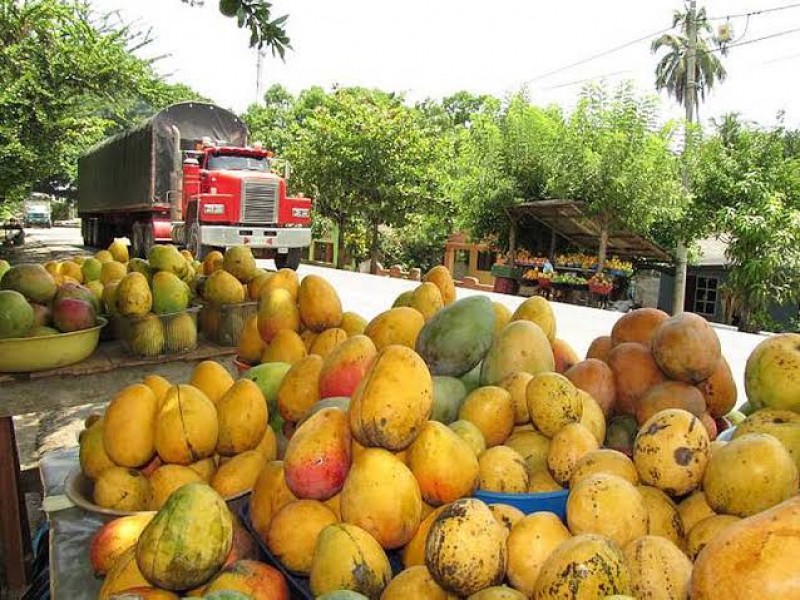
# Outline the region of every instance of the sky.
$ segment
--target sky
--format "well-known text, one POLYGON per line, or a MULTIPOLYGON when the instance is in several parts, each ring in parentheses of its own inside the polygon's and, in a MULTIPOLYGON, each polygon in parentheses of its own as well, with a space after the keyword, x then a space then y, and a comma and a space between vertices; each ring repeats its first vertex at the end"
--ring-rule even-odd
MULTIPOLYGON (((679 0, 407 0, 273 0, 274 15, 290 14, 287 27, 293 45, 284 62, 268 53, 263 66, 264 89, 278 82, 294 93, 311 86, 356 85, 404 92, 410 101, 443 97, 461 89, 503 97, 526 87, 533 102, 572 107, 584 82, 634 80, 641 92, 655 94, 653 69, 658 59, 650 53, 649 39, 671 24, 672 10, 680 6, 679 0), (596 60, 543 77, 547 73, 644 36, 646 40, 596 60)), ((91 0, 98 12, 118 11, 124 21, 152 31, 155 42, 141 52, 145 56, 167 55, 155 67, 171 81, 187 84, 220 105, 241 112, 256 99, 256 52, 248 47, 248 33, 218 12, 218 0, 206 0, 204 7, 192 8, 178 0, 91 0)), ((785 111, 787 124, 800 127, 800 31, 732 49, 725 61, 729 78, 708 96, 699 111, 703 121, 733 111, 764 125, 774 124, 778 111, 785 111)), ((800 6, 791 9, 731 19, 735 38, 745 42, 800 27, 800 6)), ((698 0, 712 18, 795 4, 789 0, 698 0)), ((662 118, 681 117, 680 107, 662 93, 662 118)))

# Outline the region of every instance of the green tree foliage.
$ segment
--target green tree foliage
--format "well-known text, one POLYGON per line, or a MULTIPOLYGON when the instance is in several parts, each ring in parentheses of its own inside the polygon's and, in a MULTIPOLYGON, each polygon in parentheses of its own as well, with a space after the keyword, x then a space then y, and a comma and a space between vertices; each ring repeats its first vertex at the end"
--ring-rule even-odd
POLYGON ((461 131, 457 158, 458 172, 452 184, 452 194, 458 200, 459 224, 476 239, 496 237, 501 247, 507 246, 506 233, 510 224, 509 209, 519 203, 554 198, 563 198, 583 201, 591 213, 603 226, 606 239, 619 225, 652 236, 657 225, 668 234, 683 210, 683 197, 680 193, 677 160, 670 150, 671 128, 655 129, 656 116, 654 100, 636 96, 628 83, 613 92, 594 85, 585 89, 575 110, 566 118, 558 108, 542 108, 534 105, 523 95, 514 96, 498 116, 478 115, 468 129, 461 131))
MULTIPOLYGON (((656 53, 666 49, 656 68, 656 89, 664 89, 682 105, 686 94, 687 76, 688 38, 690 11, 674 11, 672 28, 679 27, 680 34, 668 33, 664 34, 652 41, 651 52, 656 53)), ((694 17, 697 30, 697 40, 695 76, 696 88, 695 94, 699 93, 701 99, 705 99, 706 93, 718 82, 722 82, 728 74, 716 52, 726 54, 725 40, 714 36, 708 20, 705 8, 701 8, 694 17)))
POLYGON ((408 107, 399 96, 378 91, 355 88, 337 89, 305 120, 288 152, 299 188, 312 193, 316 200, 315 210, 338 224, 341 233, 340 242, 358 224, 363 224, 367 231, 372 268, 374 272, 379 256, 381 226, 402 227, 413 213, 428 209, 438 201, 439 167, 443 150, 438 138, 428 129, 426 122, 418 110, 408 107))
MULTIPOLYGON (((266 46, 270 48, 273 55, 277 55, 284 59, 286 50, 291 48, 290 41, 285 28, 288 15, 272 19, 272 3, 265 0, 218 0, 219 10, 224 16, 236 18, 239 28, 247 28, 250 33, 249 47, 256 47, 260 49, 266 46)), ((204 6, 204 0, 180 0, 192 6, 204 6)))
POLYGON ((654 224, 677 223, 686 206, 679 182, 679 160, 670 150, 671 128, 653 129, 656 119, 654 99, 636 97, 630 84, 623 84, 613 93, 595 85, 585 89, 576 109, 565 122, 563 133, 556 144, 550 192, 553 196, 581 200, 600 225, 601 233, 598 263, 601 270, 604 262, 608 237, 619 226, 647 235, 654 224))
POLYGON ((149 62, 136 58, 131 52, 149 43, 149 38, 128 28, 111 25, 110 19, 92 15, 86 3, 51 0, 32 0, 22 3, 11 0, 0 0, 0 203, 18 200, 38 181, 56 176, 69 181, 75 174, 78 156, 91 145, 157 109, 182 99, 198 98, 197 94, 185 87, 166 84, 155 75, 149 62))
POLYGON ((693 187, 695 198, 694 211, 728 242, 729 275, 727 285, 740 314, 740 329, 755 332, 769 323, 768 309, 772 306, 800 302, 800 158, 795 151, 797 132, 787 131, 781 126, 768 129, 761 129, 743 122, 735 115, 730 115, 718 122, 716 134, 701 142, 692 163, 693 187))
POLYGON ((261 141, 279 156, 284 155, 306 120, 314 113, 315 109, 326 102, 328 95, 323 88, 316 86, 304 90, 296 97, 280 84, 275 84, 266 91, 263 103, 252 104, 242 116, 250 129, 251 139, 261 141))

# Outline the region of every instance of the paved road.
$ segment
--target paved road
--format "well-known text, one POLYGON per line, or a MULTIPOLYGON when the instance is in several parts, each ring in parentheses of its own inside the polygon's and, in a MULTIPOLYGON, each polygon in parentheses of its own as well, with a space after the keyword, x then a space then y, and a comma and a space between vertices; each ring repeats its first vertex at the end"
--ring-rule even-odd
MULTIPOLYGON (((339 293, 345 310, 355 311, 368 320, 390 307, 394 299, 402 292, 414 288, 417 283, 409 281, 349 272, 302 264, 298 272, 302 276, 312 273, 322 275, 332 283, 339 293)), ((580 356, 584 355, 594 337, 608 334, 621 313, 576 306, 554 302, 553 307, 557 318, 558 336, 568 342, 580 356)), ((737 381, 740 403, 744 401, 743 373, 746 360, 752 350, 764 337, 759 335, 745 334, 725 326, 717 325, 716 328, 722 344, 723 353, 730 363, 737 381)), ((82 243, 79 229, 54 228, 49 230, 28 230, 30 240, 60 247, 66 249, 71 246, 76 250, 82 243)), ((519 297, 490 293, 486 294, 513 310, 524 300, 519 297)), ((482 292, 458 289, 458 297, 464 297, 482 292)), ((258 261, 261 267, 274 268, 273 261, 258 261)))

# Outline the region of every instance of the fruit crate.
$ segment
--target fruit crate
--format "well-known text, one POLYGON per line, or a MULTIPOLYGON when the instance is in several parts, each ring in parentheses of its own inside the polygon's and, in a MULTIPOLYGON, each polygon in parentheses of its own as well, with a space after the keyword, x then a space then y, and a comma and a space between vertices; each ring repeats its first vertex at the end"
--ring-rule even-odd
POLYGON ((518 267, 512 267, 508 265, 495 264, 491 268, 491 274, 495 277, 502 277, 512 279, 520 279, 523 274, 523 269, 518 267))
POLYGON ((200 330, 206 339, 221 346, 234 347, 238 345, 239 337, 248 319, 257 313, 258 301, 248 301, 243 303, 217 305, 209 303, 204 303, 201 308, 199 316, 200 330))
POLYGON ((115 333, 128 353, 133 356, 147 358, 180 354, 196 350, 198 334, 197 323, 200 306, 193 306, 183 311, 166 314, 149 314, 142 317, 118 317, 114 319, 114 327, 115 333))

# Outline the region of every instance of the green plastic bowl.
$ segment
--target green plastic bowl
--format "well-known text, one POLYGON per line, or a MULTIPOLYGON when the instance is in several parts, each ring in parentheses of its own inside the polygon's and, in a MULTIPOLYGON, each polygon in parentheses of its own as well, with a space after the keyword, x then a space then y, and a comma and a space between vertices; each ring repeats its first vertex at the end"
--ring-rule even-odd
POLYGON ((91 328, 73 332, 40 337, 0 339, 0 373, 19 373, 43 371, 54 369, 77 363, 89 357, 95 350, 98 344, 102 328, 106 326, 107 320, 102 317, 97 317, 98 325, 91 328))

